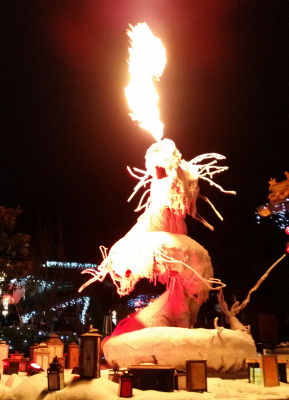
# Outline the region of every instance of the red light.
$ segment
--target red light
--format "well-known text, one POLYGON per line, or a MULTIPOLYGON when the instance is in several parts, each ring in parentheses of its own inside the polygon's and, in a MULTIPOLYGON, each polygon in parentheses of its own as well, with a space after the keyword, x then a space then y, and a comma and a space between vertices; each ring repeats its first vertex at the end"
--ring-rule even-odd
POLYGON ((285 233, 285 234, 289 235, 289 226, 287 226, 284 231, 285 233))
POLYGON ((289 253, 289 242, 287 243, 286 244, 286 249, 285 250, 288 255, 289 253))

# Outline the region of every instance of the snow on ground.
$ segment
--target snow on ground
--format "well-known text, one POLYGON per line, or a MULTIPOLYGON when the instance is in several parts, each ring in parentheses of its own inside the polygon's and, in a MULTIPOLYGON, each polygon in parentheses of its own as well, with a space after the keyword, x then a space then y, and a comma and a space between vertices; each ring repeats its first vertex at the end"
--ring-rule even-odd
MULTIPOLYGON (((77 375, 71 374, 71 370, 65 370, 65 388, 59 391, 47 392, 47 376, 45 372, 29 377, 22 375, 2 375, 0 385, 0 400, 107 400, 112 400, 119 399, 118 394, 118 384, 111 382, 108 378, 108 370, 101 370, 101 378, 89 380, 79 380, 77 375)), ((138 400, 209 400, 213 399, 226 400, 278 400, 289 399, 289 384, 284 383, 280 383, 280 386, 268 388, 258 385, 248 383, 247 379, 226 379, 218 377, 208 377, 208 392, 201 393, 189 392, 183 390, 171 392, 144 391, 133 389, 133 399, 138 400)))

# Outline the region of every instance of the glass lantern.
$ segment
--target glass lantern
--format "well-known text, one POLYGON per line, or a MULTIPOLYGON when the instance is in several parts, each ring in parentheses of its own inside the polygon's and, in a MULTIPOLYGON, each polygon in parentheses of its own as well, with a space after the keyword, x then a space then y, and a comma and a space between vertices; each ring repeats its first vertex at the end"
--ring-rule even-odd
POLYGON ((48 390, 60 390, 64 388, 64 371, 62 366, 58 361, 57 357, 54 357, 53 361, 50 363, 50 367, 47 370, 48 386, 48 390))

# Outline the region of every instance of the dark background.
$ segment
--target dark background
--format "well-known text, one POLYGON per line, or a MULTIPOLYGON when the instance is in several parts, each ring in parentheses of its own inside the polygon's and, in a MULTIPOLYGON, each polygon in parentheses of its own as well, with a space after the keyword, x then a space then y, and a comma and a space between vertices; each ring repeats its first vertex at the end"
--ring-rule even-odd
MULTIPOLYGON (((1 0, 1 14, 4 43, 1 60, 1 153, 0 162, 1 204, 8 207, 19 205, 24 209, 19 223, 22 231, 32 234, 34 251, 46 249, 47 257, 83 262, 98 262, 102 259, 97 246, 102 245, 109 247, 134 224, 137 216, 133 211, 139 199, 126 203, 136 182, 126 171, 126 165, 143 168, 146 149, 153 143, 153 139, 130 120, 123 90, 127 82, 128 39, 126 35, 128 24, 146 21, 156 35, 162 39, 167 51, 167 66, 159 86, 162 118, 165 124, 165 137, 173 139, 186 160, 206 152, 219 152, 227 157, 226 164, 230 169, 215 179, 227 189, 237 190, 237 196, 226 195, 206 184, 201 184, 201 190, 214 204, 224 217, 224 222, 220 222, 210 209, 200 204, 200 212, 216 228, 213 233, 196 221, 189 221, 190 235, 206 247, 211 254, 216 276, 226 282, 231 291, 242 298, 271 264, 284 253, 285 234, 268 220, 256 225, 255 209, 267 201, 269 178, 284 180, 284 171, 288 170, 289 94, 289 1, 223 0, 178 1, 168 0, 53 1, 1 0)), ((288 256, 276 269, 255 295, 254 299, 288 307, 288 256)))

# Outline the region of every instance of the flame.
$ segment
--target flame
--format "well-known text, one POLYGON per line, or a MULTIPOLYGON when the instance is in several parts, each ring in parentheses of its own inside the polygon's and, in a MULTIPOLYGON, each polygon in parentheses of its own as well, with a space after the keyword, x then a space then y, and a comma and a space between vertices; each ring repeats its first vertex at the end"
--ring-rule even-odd
POLYGON ((135 26, 131 25, 127 33, 130 39, 129 58, 129 73, 130 77, 128 86, 125 89, 125 93, 128 103, 132 120, 137 121, 140 126, 151 133, 156 140, 160 140, 163 135, 164 125, 160 119, 160 114, 158 106, 159 100, 159 96, 154 83, 159 80, 165 67, 166 61, 166 51, 160 39, 154 36, 147 23, 139 23, 135 26))

